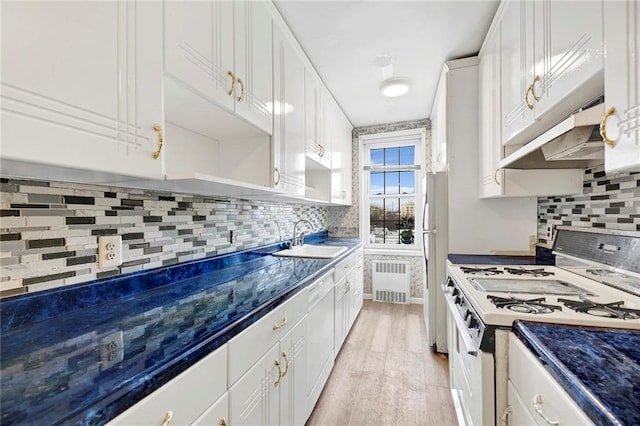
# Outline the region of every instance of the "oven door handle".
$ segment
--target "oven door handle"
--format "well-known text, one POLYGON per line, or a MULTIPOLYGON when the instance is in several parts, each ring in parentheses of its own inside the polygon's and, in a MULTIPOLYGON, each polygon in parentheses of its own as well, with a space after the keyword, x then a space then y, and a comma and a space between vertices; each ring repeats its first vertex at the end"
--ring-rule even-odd
POLYGON ((462 338, 466 347, 468 348, 467 353, 468 354, 473 356, 477 356, 478 349, 475 345, 469 334, 469 330, 460 314, 459 313, 456 308, 453 296, 450 296, 444 285, 442 285, 443 290, 445 294, 444 296, 450 311, 451 315, 455 322, 456 327, 459 331, 458 335, 459 334, 462 338))

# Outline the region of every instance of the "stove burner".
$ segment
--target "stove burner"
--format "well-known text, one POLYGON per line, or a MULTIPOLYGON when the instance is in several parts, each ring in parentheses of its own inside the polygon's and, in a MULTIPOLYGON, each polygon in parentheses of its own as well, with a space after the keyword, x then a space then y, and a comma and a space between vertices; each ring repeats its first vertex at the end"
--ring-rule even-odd
POLYGON ((461 271, 466 274, 490 275, 494 275, 503 274, 503 271, 500 270, 495 267, 487 267, 483 268, 479 267, 466 267, 462 266, 464 267, 460 267, 461 271))
POLYGON ((540 277, 544 277, 554 275, 554 272, 549 271, 545 271, 544 268, 529 269, 523 268, 517 268, 505 267, 504 269, 510 274, 516 275, 529 276, 540 277))
POLYGON ((604 269, 587 269, 586 272, 596 276, 601 276, 608 277, 617 276, 620 274, 604 269))
POLYGON ((623 301, 601 304, 593 302, 587 299, 577 301, 568 299, 559 298, 558 302, 564 303, 565 306, 577 312, 580 312, 595 316, 608 318, 627 319, 640 319, 640 310, 621 307, 625 304, 623 301))
POLYGON ((562 310, 561 306, 550 305, 542 302, 547 302, 544 297, 526 300, 524 299, 519 299, 512 297, 508 298, 490 295, 488 295, 487 299, 491 300, 494 305, 498 308, 505 308, 515 312, 521 313, 544 314, 552 313, 556 310, 562 310))

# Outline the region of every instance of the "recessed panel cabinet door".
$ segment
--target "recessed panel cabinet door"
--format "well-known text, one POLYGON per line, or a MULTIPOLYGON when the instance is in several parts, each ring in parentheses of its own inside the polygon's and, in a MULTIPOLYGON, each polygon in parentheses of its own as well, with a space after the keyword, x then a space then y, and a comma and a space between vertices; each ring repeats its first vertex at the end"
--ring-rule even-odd
POLYGON ((605 68, 605 101, 608 114, 605 124, 605 134, 609 140, 605 147, 605 168, 607 172, 622 171, 640 171, 640 65, 637 60, 640 56, 640 3, 636 0, 625 0, 627 1, 605 2, 604 6, 605 46, 606 53, 605 68))
POLYGON ((227 1, 169 1, 164 3, 165 29, 165 71, 190 86, 202 95, 211 99, 231 112, 234 110, 234 89, 236 84, 234 70, 234 27, 233 2, 227 1))
MULTIPOLYGON (((160 177, 162 173, 162 157, 155 159, 152 154, 158 149, 160 127, 155 131, 153 126, 162 124, 162 3, 156 2, 41 2, 18 1, 1 3, 1 42, 2 158, 101 172, 147 177, 160 177)), ((34 168, 34 177, 39 172, 34 168)))
POLYGON ((288 426, 303 425, 306 420, 307 410, 306 403, 308 374, 308 362, 307 315, 280 341, 280 349, 281 353, 280 363, 284 364, 282 378, 280 385, 280 426, 288 426))

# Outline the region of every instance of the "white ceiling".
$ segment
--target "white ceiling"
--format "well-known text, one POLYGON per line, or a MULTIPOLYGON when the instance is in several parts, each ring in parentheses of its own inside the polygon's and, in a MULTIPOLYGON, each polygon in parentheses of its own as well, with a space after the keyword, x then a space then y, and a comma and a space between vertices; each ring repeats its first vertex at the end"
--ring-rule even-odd
POLYGON ((425 118, 429 116, 441 70, 445 61, 477 54, 499 4, 499 0, 441 1, 426 0, 418 1, 357 1, 273 0, 277 7, 326 85, 355 127, 425 118), (393 58, 393 76, 407 77, 411 82, 409 93, 397 98, 384 98, 379 91, 379 85, 388 69, 373 63, 381 54, 393 58))

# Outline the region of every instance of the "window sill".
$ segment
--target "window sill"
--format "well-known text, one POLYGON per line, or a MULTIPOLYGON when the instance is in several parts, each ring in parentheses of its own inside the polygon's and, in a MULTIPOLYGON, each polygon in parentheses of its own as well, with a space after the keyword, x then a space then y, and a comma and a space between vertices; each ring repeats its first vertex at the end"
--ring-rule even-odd
POLYGON ((405 250, 392 249, 372 248, 368 248, 364 247, 364 255, 381 255, 396 256, 419 257, 423 257, 423 252, 417 249, 405 250))

